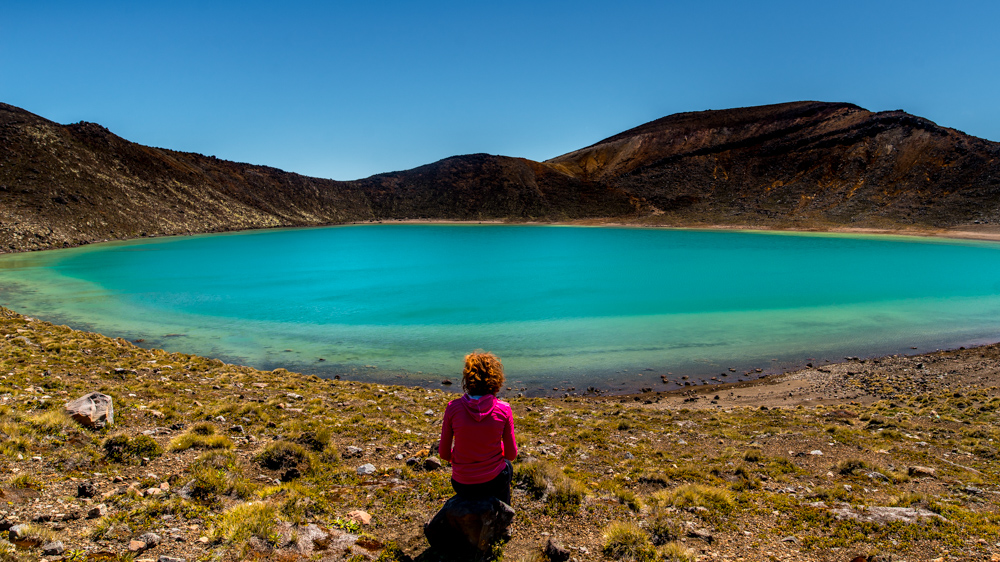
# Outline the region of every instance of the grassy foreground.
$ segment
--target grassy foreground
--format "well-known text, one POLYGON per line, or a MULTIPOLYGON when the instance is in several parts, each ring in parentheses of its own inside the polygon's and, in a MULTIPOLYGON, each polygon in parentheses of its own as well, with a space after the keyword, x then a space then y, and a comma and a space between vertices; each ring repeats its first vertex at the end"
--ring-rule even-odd
MULTIPOLYGON (((266 372, 191 355, 141 349, 126 341, 57 326, 0 309, 0 556, 0 560, 156 560, 162 556, 192 560, 434 560, 420 529, 451 494, 448 467, 436 468, 432 459, 444 406, 457 394, 440 390, 319 379, 278 370, 266 372), (65 415, 62 405, 93 390, 114 398, 116 424, 99 430, 83 429, 65 415)), ((511 398, 522 456, 517 461, 513 539, 483 558, 497 560, 542 560, 545 543, 554 538, 576 560, 855 560, 1000 560, 1000 469, 998 465, 1000 349, 991 347, 826 366, 748 385, 700 387, 633 397, 545 399, 511 398)))

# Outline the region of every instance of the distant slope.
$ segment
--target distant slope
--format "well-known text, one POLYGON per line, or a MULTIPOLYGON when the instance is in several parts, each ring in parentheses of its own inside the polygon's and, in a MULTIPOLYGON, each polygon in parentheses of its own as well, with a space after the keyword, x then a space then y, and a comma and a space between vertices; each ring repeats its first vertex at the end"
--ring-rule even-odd
POLYGON ((768 106, 672 115, 615 135, 591 146, 547 161, 579 178, 598 181, 643 199, 658 210, 687 216, 752 223, 759 220, 792 222, 806 220, 847 225, 888 226, 910 225, 947 226, 978 220, 1000 220, 1000 144, 973 137, 900 111, 873 113, 850 104, 798 102, 768 106))
POLYGON ((558 220, 636 212, 628 196, 599 184, 554 171, 554 167, 523 159, 484 155, 458 156, 408 171, 383 174, 351 183, 308 177, 268 167, 231 162, 197 154, 147 147, 130 142, 91 122, 62 126, 10 105, 0 104, 0 252, 67 246, 109 239, 285 226, 304 226, 387 219, 469 219, 558 220))
POLYGON ((1000 146, 901 112, 872 113, 851 104, 800 102, 768 106, 672 115, 615 135, 591 146, 541 163, 521 158, 478 154, 454 157, 416 168, 349 182, 312 178, 271 168, 139 145, 125 140, 94 123, 60 125, 10 105, 0 104, 0 251, 19 251, 143 236, 343 223, 386 219, 535 220, 608 219, 669 224, 714 223, 775 226, 907 226, 944 227, 978 220, 1000 222, 1000 146))

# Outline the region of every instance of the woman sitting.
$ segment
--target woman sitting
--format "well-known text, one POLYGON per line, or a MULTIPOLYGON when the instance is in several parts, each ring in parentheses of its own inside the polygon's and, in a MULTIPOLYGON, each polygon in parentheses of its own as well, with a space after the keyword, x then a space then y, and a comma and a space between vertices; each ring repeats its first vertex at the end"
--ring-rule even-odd
POLYGON ((497 399, 496 395, 504 383, 505 378, 500 360, 491 353, 473 352, 466 356, 462 384, 466 394, 449 403, 445 411, 439 447, 440 457, 452 463, 452 485, 458 495, 471 499, 495 497, 510 505, 513 470, 511 462, 518 455, 513 426, 513 414, 509 404, 497 399))

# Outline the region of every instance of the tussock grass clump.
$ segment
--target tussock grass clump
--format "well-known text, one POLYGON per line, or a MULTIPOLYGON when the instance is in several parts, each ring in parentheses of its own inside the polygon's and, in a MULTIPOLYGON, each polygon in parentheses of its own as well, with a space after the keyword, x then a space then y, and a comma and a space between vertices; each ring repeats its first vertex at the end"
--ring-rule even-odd
POLYGON ((303 472, 311 467, 311 457, 304 447, 298 444, 287 441, 276 441, 267 446, 265 450, 256 457, 255 461, 265 468, 272 470, 281 470, 293 468, 297 468, 303 472))
POLYGON ((862 460, 858 459, 847 459, 836 463, 838 464, 834 467, 837 472, 842 475, 853 475, 864 470, 874 470, 869 464, 862 460))
POLYGON ((209 422, 198 422, 189 429, 188 433, 201 436, 209 436, 217 434, 217 429, 215 425, 209 422))
POLYGON ((244 478, 237 464, 236 456, 228 451, 211 451, 200 456, 193 464, 190 470, 192 478, 187 485, 190 490, 191 497, 204 504, 211 504, 218 501, 219 496, 226 495, 234 495, 242 499, 252 498, 255 486, 244 478))
POLYGON ((255 537, 270 544, 275 545, 278 539, 275 530, 277 519, 277 511, 274 506, 263 502, 250 502, 237 505, 221 514, 217 519, 210 532, 211 538, 216 542, 230 545, 237 544, 243 544, 255 537))
POLYGON ((586 489, 582 483, 564 474, 551 464, 534 461, 520 465, 517 469, 515 475, 516 482, 521 486, 533 497, 537 499, 547 496, 548 508, 557 513, 576 513, 581 505, 586 494, 586 489))
POLYGON ((602 552, 610 558, 617 561, 632 562, 651 562, 657 559, 657 553, 648 534, 637 525, 630 522, 614 521, 604 528, 602 535, 602 552))
POLYGON ((655 508, 648 520, 648 526, 654 544, 661 545, 677 540, 683 535, 684 529, 681 523, 674 519, 673 515, 669 513, 663 508, 655 508))
POLYGON ((215 429, 213 424, 200 423, 194 425, 188 432, 175 438, 170 443, 168 448, 172 451, 183 451, 191 448, 204 449, 230 449, 234 447, 233 443, 228 437, 214 433, 215 429), (211 428, 211 433, 203 433, 210 430, 205 428, 211 428))
POLYGON ((517 483, 523 487, 530 495, 536 499, 543 497, 551 488, 551 483, 555 474, 555 469, 550 465, 536 461, 532 461, 518 466, 515 472, 515 479, 517 483))
POLYGON ((661 559, 666 562, 695 562, 697 557, 694 551, 677 542, 672 542, 663 546, 659 551, 661 559))
POLYGON ((733 509, 734 501, 732 493, 728 490, 711 486, 692 484, 688 484, 669 490, 662 490, 653 494, 650 501, 654 506, 661 507, 671 506, 679 508, 698 507, 703 507, 716 512, 727 513, 733 509))
POLYGON ((748 462, 761 462, 764 458, 762 451, 758 449, 749 449, 743 454, 743 459, 748 462))
POLYGON ((40 545, 53 541, 57 538, 56 532, 44 526, 33 523, 26 523, 20 533, 23 539, 18 539, 19 544, 22 542, 27 544, 40 545))
POLYGON ((219 470, 229 472, 236 470, 238 467, 238 457, 232 452, 228 450, 210 450, 196 458, 192 466, 195 467, 201 467, 219 470))
POLYGON ((642 506, 641 502, 634 492, 626 488, 616 487, 614 491, 615 496, 619 502, 627 507, 632 511, 637 512, 641 510, 642 506))
POLYGON ((927 498, 924 494, 912 492, 907 492, 898 496, 894 496, 890 502, 890 507, 910 507, 916 505, 926 505, 929 503, 927 498))
POLYGON ((299 433, 291 438, 290 441, 297 443, 314 452, 322 452, 327 449, 333 432, 328 428, 323 428, 316 431, 307 430, 299 433))
POLYGON ((549 495, 548 502, 549 508, 557 513, 571 514, 577 512, 582 504, 586 493, 586 489, 584 485, 577 480, 568 476, 562 476, 554 481, 554 488, 549 495))
POLYGON ((43 483, 30 474, 22 474, 11 479, 8 484, 11 488, 18 489, 32 489, 40 491, 44 489, 43 483))
POLYGON ((75 428, 75 424, 66 412, 62 409, 54 409, 30 417, 27 422, 34 432, 40 435, 57 435, 64 434, 75 428))
POLYGON ((160 456, 164 450, 150 437, 146 435, 138 435, 133 438, 120 434, 108 438, 103 445, 105 456, 111 462, 124 463, 130 463, 142 458, 150 459, 160 456))
POLYGON ((31 559, 27 553, 20 552, 13 544, 4 539, 0 539, 0 562, 26 562, 31 559))

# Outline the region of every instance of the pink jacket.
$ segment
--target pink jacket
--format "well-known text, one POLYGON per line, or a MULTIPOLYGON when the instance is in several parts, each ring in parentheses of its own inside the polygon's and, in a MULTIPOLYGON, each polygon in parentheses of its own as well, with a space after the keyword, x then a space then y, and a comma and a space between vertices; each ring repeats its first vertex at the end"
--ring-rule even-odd
POLYGON ((518 454, 513 427, 513 414, 509 404, 499 400, 493 395, 486 395, 474 400, 466 393, 461 398, 451 401, 445 410, 439 449, 440 458, 452 462, 452 478, 462 484, 476 484, 488 482, 500 474, 506 466, 504 459, 514 460, 518 454))

